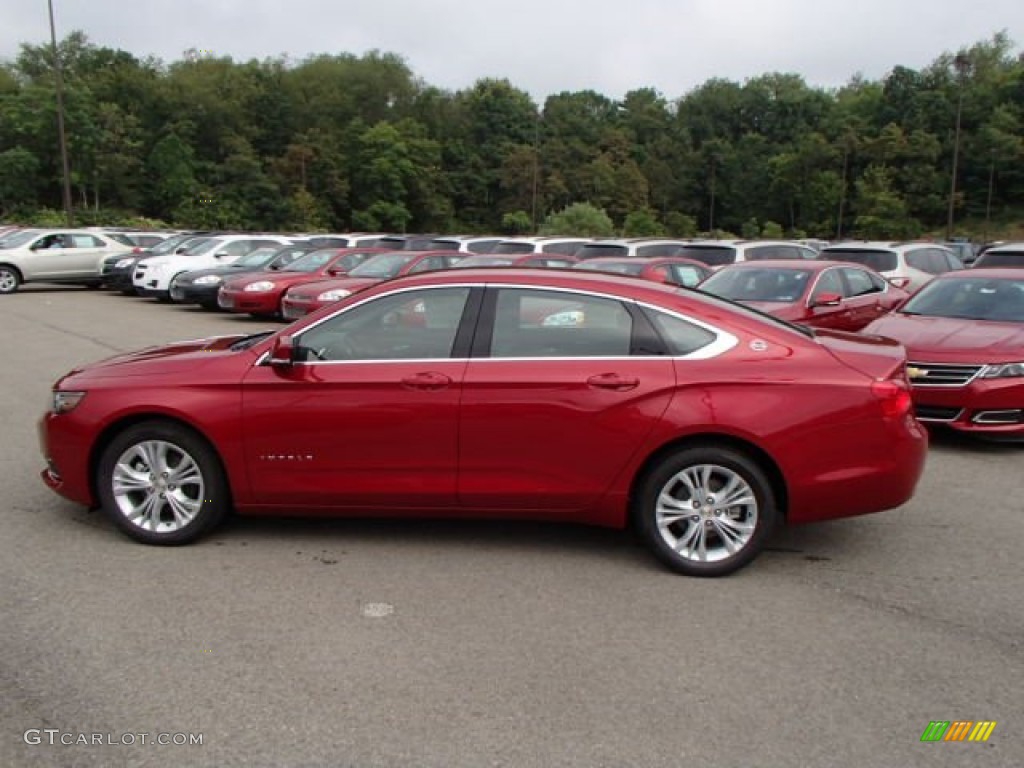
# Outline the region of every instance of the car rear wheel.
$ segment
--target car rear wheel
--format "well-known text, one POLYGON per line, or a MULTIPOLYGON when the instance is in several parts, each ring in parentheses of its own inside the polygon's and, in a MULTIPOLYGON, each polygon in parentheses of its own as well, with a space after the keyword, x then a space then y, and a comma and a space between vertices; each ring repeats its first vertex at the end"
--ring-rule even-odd
POLYGON ((729 575, 752 561, 762 551, 766 538, 778 521, 778 510, 772 487, 761 467, 745 454, 729 448, 711 445, 686 448, 667 457, 654 467, 643 480, 636 500, 635 517, 640 534, 657 557, 670 568, 685 575, 711 577, 729 575))
POLYGON ((21 276, 15 268, 4 265, 0 265, 0 294, 11 294, 17 291, 21 282, 21 276))
POLYGON ((229 506, 228 489, 223 470, 215 452, 204 439, 185 427, 167 422, 152 421, 131 426, 116 436, 103 452, 97 471, 97 488, 102 505, 117 526, 130 537, 144 543, 168 545, 189 543, 207 532, 222 519, 229 506))

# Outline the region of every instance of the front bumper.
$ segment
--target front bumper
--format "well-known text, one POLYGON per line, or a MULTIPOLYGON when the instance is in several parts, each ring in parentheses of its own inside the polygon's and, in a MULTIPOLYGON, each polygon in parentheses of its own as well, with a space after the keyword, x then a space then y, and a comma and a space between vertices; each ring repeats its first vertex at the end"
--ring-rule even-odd
POLYGON ((260 292, 247 292, 243 290, 225 290, 220 291, 217 298, 217 302, 221 309, 239 313, 245 313, 271 315, 279 312, 280 293, 276 291, 260 292))
POLYGON ((291 320, 298 319, 319 309, 323 304, 313 299, 297 299, 286 297, 281 301, 281 311, 284 318, 291 320))
POLYGON ((210 285, 180 284, 172 282, 169 291, 169 295, 172 301, 180 303, 193 303, 208 306, 217 306, 217 300, 220 283, 210 285))
POLYGON ((987 436, 1024 439, 1024 378, 989 379, 977 378, 967 385, 960 387, 912 386, 912 394, 917 418, 925 424, 946 426, 959 431, 987 436))

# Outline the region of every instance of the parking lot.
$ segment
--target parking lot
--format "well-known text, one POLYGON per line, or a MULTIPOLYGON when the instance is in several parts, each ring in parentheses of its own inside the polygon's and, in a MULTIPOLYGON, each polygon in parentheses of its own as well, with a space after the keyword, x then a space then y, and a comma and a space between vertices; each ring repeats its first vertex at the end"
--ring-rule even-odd
POLYGON ((58 498, 41 483, 36 424, 53 381, 75 365, 127 350, 175 339, 260 330, 273 324, 88 290, 32 287, 0 299, 0 469, 3 631, 0 651, 0 765, 379 766, 972 766, 1020 766, 1024 747, 1024 448, 937 435, 918 494, 908 506, 887 513, 778 532, 766 553, 745 571, 724 580, 691 580, 666 571, 626 533, 564 525, 436 521, 234 519, 195 546, 155 549, 129 542, 104 518, 58 498), (988 743, 920 743, 929 721, 997 721, 988 743), (202 745, 125 744, 124 734, 202 734, 202 745), (62 734, 103 734, 103 744, 60 744, 62 734), (57 729, 57 743, 26 743, 29 729, 57 729))

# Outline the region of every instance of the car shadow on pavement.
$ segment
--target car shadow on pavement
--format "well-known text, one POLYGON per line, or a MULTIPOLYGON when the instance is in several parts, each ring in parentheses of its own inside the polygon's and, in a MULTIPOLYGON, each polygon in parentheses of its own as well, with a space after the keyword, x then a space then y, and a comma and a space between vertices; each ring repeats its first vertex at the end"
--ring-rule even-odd
POLYGON ((948 428, 934 426, 929 428, 930 450, 954 452, 967 452, 979 454, 997 454, 1001 455, 1024 450, 1024 441, 1019 438, 1015 441, 983 437, 967 434, 948 428))

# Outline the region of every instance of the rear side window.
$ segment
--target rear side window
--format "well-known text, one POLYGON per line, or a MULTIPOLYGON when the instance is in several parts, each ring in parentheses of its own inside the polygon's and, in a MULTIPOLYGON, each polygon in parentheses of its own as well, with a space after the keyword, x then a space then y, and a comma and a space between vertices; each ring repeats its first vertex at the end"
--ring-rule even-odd
POLYGON ((844 248, 825 248, 820 255, 821 260, 828 260, 845 261, 860 264, 878 272, 888 272, 896 270, 898 266, 897 254, 893 251, 868 249, 844 248))
POLYGON ((677 244, 665 243, 639 246, 636 249, 637 255, 641 257, 652 257, 675 256, 680 254, 681 246, 677 244))
POLYGON ((704 279, 705 275, 699 268, 690 265, 676 264, 670 265, 670 278, 673 283, 687 287, 693 287, 697 285, 704 279))
POLYGON ((554 291, 541 291, 526 289, 501 289, 498 293, 490 356, 508 358, 541 357, 620 357, 630 355, 633 321, 629 312, 621 302, 607 298, 554 291))
POLYGON ((708 330, 673 315, 658 311, 650 310, 645 308, 645 312, 654 325, 666 344, 672 356, 683 356, 691 354, 713 343, 717 338, 715 334, 708 330))

